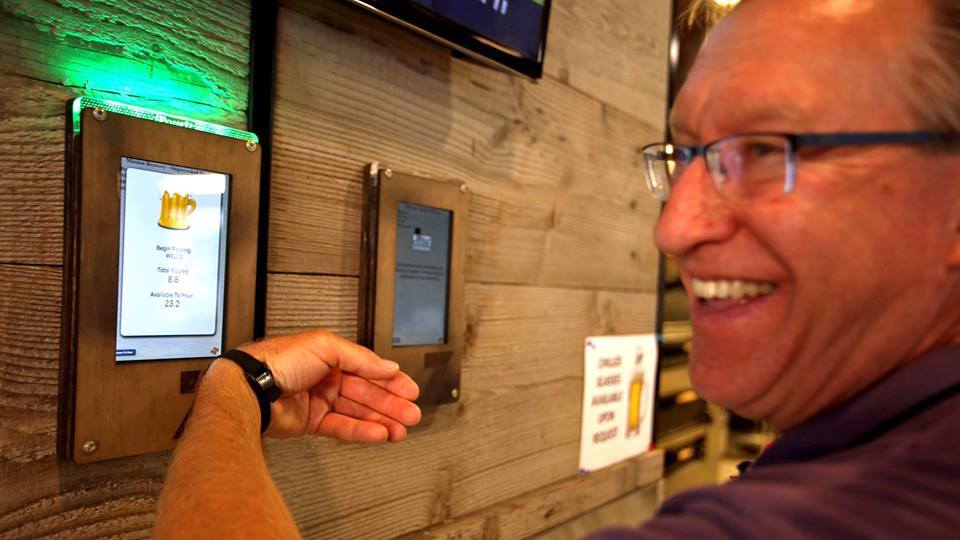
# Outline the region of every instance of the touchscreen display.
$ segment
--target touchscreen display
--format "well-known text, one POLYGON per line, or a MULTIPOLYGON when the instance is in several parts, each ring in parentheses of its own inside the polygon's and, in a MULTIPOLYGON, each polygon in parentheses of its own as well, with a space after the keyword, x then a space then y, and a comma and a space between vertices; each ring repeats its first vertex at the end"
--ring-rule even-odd
POLYGON ((226 241, 229 189, 229 175, 124 157, 121 163, 119 289, 116 361, 217 357, 222 348, 223 298, 226 259, 226 241))
POLYGON ((446 321, 449 275, 450 247, 452 212, 435 208, 400 202, 397 209, 397 232, 394 311, 392 344, 396 346, 436 345, 446 343, 446 321))

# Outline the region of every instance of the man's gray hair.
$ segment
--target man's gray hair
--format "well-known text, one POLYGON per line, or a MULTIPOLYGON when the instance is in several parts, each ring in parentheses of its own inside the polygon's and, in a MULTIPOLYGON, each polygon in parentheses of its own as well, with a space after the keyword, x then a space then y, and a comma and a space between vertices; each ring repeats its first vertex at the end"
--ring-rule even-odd
POLYGON ((932 4, 930 27, 923 39, 918 41, 911 54, 909 76, 902 81, 901 93, 917 114, 922 127, 949 132, 960 132, 960 3, 956 0, 930 0, 932 4))
MULTIPOLYGON (((929 29, 922 39, 918 39, 907 57, 909 63, 905 75, 894 77, 899 92, 916 115, 920 128, 938 131, 960 133, 960 0, 929 0, 931 8, 929 29)), ((693 0, 681 16, 691 26, 701 24, 710 27, 736 8, 736 3, 718 2, 714 0, 693 0)))

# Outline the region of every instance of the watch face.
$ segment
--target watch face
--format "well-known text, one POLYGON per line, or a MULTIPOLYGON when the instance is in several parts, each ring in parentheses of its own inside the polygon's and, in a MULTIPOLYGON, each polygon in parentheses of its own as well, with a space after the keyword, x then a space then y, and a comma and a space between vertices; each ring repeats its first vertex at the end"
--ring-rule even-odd
POLYGON ((282 389, 277 384, 265 363, 262 367, 263 372, 254 378, 260 386, 266 398, 271 402, 276 401, 283 393, 282 389))

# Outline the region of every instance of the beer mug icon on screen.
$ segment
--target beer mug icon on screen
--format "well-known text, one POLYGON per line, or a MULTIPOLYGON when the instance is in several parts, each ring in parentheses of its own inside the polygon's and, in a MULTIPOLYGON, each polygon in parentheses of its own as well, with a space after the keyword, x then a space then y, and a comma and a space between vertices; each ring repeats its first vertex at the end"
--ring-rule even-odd
POLYGON ((161 210, 158 225, 169 229, 184 230, 189 228, 188 216, 195 211, 197 204, 196 200, 188 194, 185 196, 175 192, 172 196, 168 191, 164 191, 161 203, 161 210))

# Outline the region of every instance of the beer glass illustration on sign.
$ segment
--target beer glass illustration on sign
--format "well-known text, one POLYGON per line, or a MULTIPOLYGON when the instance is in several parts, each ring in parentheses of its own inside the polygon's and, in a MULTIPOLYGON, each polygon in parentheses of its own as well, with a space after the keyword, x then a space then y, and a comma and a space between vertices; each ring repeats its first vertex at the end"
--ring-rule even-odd
POLYGON ((645 412, 643 408, 644 375, 642 363, 643 359, 643 351, 639 347, 636 352, 634 371, 630 383, 628 398, 628 408, 626 436, 631 437, 636 436, 640 434, 640 428, 645 412))
POLYGON ((170 229, 184 230, 189 228, 188 216, 193 213, 197 205, 197 201, 188 194, 185 196, 175 192, 172 196, 168 191, 164 191, 162 196, 160 217, 158 223, 162 227, 170 229))

